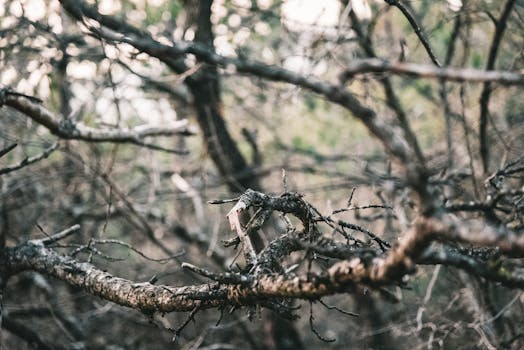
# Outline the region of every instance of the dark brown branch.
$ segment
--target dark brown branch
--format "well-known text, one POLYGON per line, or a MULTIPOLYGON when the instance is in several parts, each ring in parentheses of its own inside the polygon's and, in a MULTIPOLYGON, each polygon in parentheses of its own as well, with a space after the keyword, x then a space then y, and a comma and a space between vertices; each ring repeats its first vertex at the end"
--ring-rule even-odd
POLYGON ((429 56, 431 60, 436 66, 440 67, 440 64, 434 52, 429 43, 428 39, 407 7, 404 6, 400 1, 396 0, 385 0, 389 5, 397 7, 403 14, 409 22, 411 26, 414 30, 417 36, 424 47, 429 56))
MULTIPOLYGON (((380 82, 383 86, 386 97, 387 104, 396 114, 402 128, 406 134, 406 138, 410 143, 413 148, 419 163, 424 165, 425 161, 424 156, 416 136, 412 129, 408 119, 408 117, 394 89, 390 79, 386 76, 379 78, 380 82)), ((358 36, 360 45, 369 57, 371 57, 370 61, 374 61, 377 56, 370 36, 366 35, 356 14, 351 10, 350 15, 352 23, 352 27, 358 36)), ((352 68, 346 68, 346 71, 342 75, 342 81, 348 77, 347 72, 352 68)))
MULTIPOLYGON (((487 173, 489 169, 489 153, 487 135, 488 113, 488 107, 492 89, 490 82, 486 81, 484 84, 480 99, 480 116, 479 121, 480 147, 480 151, 484 173, 487 173)), ((508 0, 505 4, 500 18, 496 23, 495 33, 492 40, 486 65, 486 70, 493 70, 495 66, 495 63, 501 41, 504 34, 509 16, 516 1, 514 0, 508 0)))
POLYGON ((432 265, 439 264, 456 267, 467 271, 473 275, 482 277, 491 281, 499 282, 509 287, 524 289, 524 274, 510 273, 502 264, 491 261, 480 261, 472 257, 453 250, 442 247, 442 248, 431 249, 424 253, 419 263, 432 265))
POLYGON ((12 150, 19 145, 16 143, 14 143, 0 150, 0 158, 4 156, 6 154, 12 150))
MULTIPOLYGON (((452 114, 451 108, 446 89, 446 79, 441 78, 440 81, 439 93, 444 110, 445 123, 446 127, 446 143, 448 156, 447 167, 452 168, 454 161, 453 143, 452 132, 452 126, 451 122, 452 114)), ((456 43, 459 36, 461 27, 463 22, 461 14, 458 14, 455 19, 452 33, 447 48, 444 63, 445 68, 450 65, 456 50, 456 43)))

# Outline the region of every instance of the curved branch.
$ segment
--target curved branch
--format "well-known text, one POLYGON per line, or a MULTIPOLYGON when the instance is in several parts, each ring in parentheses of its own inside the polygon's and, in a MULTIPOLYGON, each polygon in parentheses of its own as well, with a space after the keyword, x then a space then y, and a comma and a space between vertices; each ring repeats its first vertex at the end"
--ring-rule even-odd
POLYGON ((407 7, 404 6, 400 1, 396 0, 385 0, 389 5, 397 7, 403 14, 409 22, 411 26, 414 30, 417 36, 424 47, 429 56, 431 60, 436 66, 440 67, 440 64, 426 36, 407 7))
POLYGON ((8 93, 5 99, 5 105, 9 106, 29 116, 31 119, 45 127, 55 135, 65 139, 74 139, 92 142, 101 142, 128 143, 140 145, 144 144, 143 139, 149 137, 160 136, 183 135, 187 136, 196 134, 188 125, 188 120, 183 120, 177 121, 167 126, 140 126, 129 129, 99 129, 86 126, 81 123, 75 123, 69 120, 66 122, 62 121, 50 111, 41 105, 31 101, 24 97, 18 96, 8 93))
POLYGON ((1 175, 13 172, 30 165, 35 163, 41 160, 45 159, 58 148, 58 143, 55 142, 54 144, 45 150, 40 154, 36 156, 32 157, 28 157, 21 161, 20 163, 12 165, 2 168, 0 168, 0 175, 1 175))

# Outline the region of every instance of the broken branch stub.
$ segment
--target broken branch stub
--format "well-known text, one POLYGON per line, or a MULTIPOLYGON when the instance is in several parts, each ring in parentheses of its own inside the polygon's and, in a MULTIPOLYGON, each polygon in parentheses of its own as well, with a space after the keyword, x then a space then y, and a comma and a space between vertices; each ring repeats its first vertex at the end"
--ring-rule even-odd
POLYGON ((244 229, 240 221, 240 215, 242 211, 249 208, 250 204, 244 201, 245 196, 241 196, 239 200, 226 216, 229 222, 232 231, 236 232, 240 240, 245 259, 247 264, 256 264, 257 257, 252 243, 249 237, 247 230, 244 229))

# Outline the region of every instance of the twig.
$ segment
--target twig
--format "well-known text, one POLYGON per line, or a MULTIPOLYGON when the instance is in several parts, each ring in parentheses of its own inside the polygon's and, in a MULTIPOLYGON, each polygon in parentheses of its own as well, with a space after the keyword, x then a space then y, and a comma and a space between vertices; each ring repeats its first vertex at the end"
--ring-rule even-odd
POLYGON ((146 255, 138 249, 127 243, 123 242, 119 240, 111 239, 106 239, 102 240, 98 239, 93 239, 92 242, 94 244, 116 244, 127 248, 133 251, 144 258, 150 261, 161 263, 165 263, 177 258, 185 254, 185 251, 181 251, 165 258, 152 258, 146 255))
POLYGON ((397 7, 403 14, 409 22, 425 49, 429 56, 431 60, 436 66, 440 67, 440 64, 433 51, 426 36, 411 13, 410 13, 409 9, 404 6, 400 1, 396 0, 385 0, 389 5, 397 7))
POLYGON ((384 209, 393 210, 393 207, 384 205, 365 205, 367 206, 362 206, 352 207, 337 209, 333 211, 332 211, 331 215, 337 214, 343 212, 351 211, 354 210, 373 209, 384 209))
POLYGON ((286 171, 283 167, 282 170, 282 181, 283 193, 287 193, 287 180, 286 171))
POLYGON ((336 341, 336 338, 329 338, 322 336, 314 326, 313 321, 314 321, 312 301, 310 301, 310 312, 309 323, 311 331, 315 334, 318 339, 324 342, 330 343, 336 341))
POLYGON ((348 200, 347 203, 347 207, 350 207, 352 203, 353 197, 356 190, 356 187, 353 187, 348 200))
POLYGON ((243 200, 244 194, 237 203, 229 212, 227 215, 228 222, 229 221, 231 230, 236 232, 241 242, 244 255, 247 265, 251 264, 256 265, 257 257, 256 252, 249 236, 248 232, 242 226, 240 219, 240 215, 242 211, 249 208, 250 204, 243 200))
POLYGON ((170 341, 175 342, 178 337, 181 333, 184 328, 188 325, 190 321, 194 320, 194 317, 199 310, 200 308, 199 304, 197 302, 197 305, 195 307, 190 313, 184 322, 180 327, 176 329, 172 339, 173 340, 170 341))
POLYGON ((153 150, 160 151, 173 154, 182 155, 188 155, 190 151, 186 150, 180 150, 176 149, 168 148, 154 144, 140 141, 137 141, 132 144, 153 150))
POLYGON ((493 70, 493 67, 487 67, 486 70, 467 68, 441 67, 437 67, 429 65, 399 62, 394 62, 380 58, 369 58, 367 59, 355 60, 346 66, 339 79, 343 82, 358 74, 373 73, 390 73, 403 76, 407 76, 419 78, 430 78, 439 79, 443 81, 464 82, 474 82, 497 83, 503 85, 513 85, 520 86, 524 85, 524 74, 517 72, 499 71, 493 70))
POLYGON ((80 230, 81 226, 77 224, 74 225, 62 231, 42 239, 36 240, 34 240, 31 242, 43 244, 45 246, 46 246, 50 245, 67 237, 75 233, 80 230))
POLYGON ((220 199, 212 200, 208 201, 208 204, 213 204, 211 205, 218 204, 224 204, 229 203, 236 202, 241 198, 239 197, 234 197, 236 198, 226 199, 220 199))
POLYGON ((358 225, 345 222, 341 220, 340 219, 337 223, 337 224, 343 227, 362 232, 369 236, 371 239, 378 243, 381 248, 381 249, 385 250, 384 247, 391 248, 391 244, 388 242, 380 238, 372 232, 358 225))
POLYGON ((28 157, 21 161, 20 163, 5 167, 0 169, 0 175, 1 175, 13 172, 30 165, 35 163, 46 158, 57 149, 59 143, 55 142, 52 146, 47 149, 41 154, 37 156, 32 157, 28 157))
POLYGON ((320 299, 318 301, 325 307, 330 310, 335 310, 345 315, 356 317, 359 317, 360 315, 356 313, 350 312, 337 307, 338 306, 330 306, 320 299))
POLYGON ((74 139, 92 142, 101 142, 128 143, 153 148, 161 149, 161 147, 145 143, 144 139, 148 137, 180 135, 187 136, 195 135, 195 131, 189 126, 187 120, 174 121, 171 125, 157 126, 144 125, 132 128, 115 129, 103 128, 93 128, 80 123, 75 123, 70 120, 66 122, 41 105, 30 102, 22 98, 15 96, 7 95, 5 105, 13 108, 23 113, 39 124, 43 125, 52 133, 64 139, 74 139))
POLYGON ((2 157, 9 152, 19 145, 16 143, 14 143, 0 150, 0 158, 2 157))

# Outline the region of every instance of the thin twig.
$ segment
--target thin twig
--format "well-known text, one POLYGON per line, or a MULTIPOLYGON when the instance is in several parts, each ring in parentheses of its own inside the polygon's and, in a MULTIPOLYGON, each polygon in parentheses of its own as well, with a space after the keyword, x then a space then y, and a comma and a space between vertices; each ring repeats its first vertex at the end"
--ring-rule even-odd
POLYGON ((220 199, 212 200, 208 201, 208 204, 224 204, 229 203, 236 202, 241 198, 239 197, 234 197, 236 198, 226 199, 220 199))
POLYGON ((32 157, 28 157, 21 161, 20 163, 5 167, 0 169, 0 175, 7 174, 13 172, 30 165, 35 163, 46 158, 57 149, 59 143, 55 142, 52 146, 47 149, 41 154, 37 156, 32 157))
POLYGON ((337 340, 334 338, 329 338, 322 336, 314 326, 313 320, 314 321, 312 301, 310 301, 310 312, 309 323, 311 331, 315 334, 318 339, 324 342, 331 343, 331 342, 335 342, 337 340))
POLYGON ((74 225, 62 231, 39 240, 34 240, 33 242, 42 244, 45 246, 47 246, 63 239, 75 233, 80 230, 81 226, 77 224, 74 225))
POLYGON ((9 152, 19 145, 16 143, 14 143, 0 150, 0 158, 2 157, 9 152))
POLYGON ((440 64, 433 50, 430 45, 428 40, 426 36, 409 10, 409 9, 404 6, 400 1, 396 0, 385 0, 389 5, 397 7, 403 14, 409 22, 425 49, 429 56, 431 60, 436 66, 440 67, 440 64))
POLYGON ((359 317, 360 315, 356 313, 350 312, 342 309, 336 306, 332 306, 327 304, 323 301, 321 299, 317 300, 325 307, 330 310, 335 310, 345 315, 356 317, 359 317))
POLYGON ((182 325, 175 330, 173 337, 171 341, 174 342, 175 342, 177 338, 178 338, 182 331, 189 323, 189 322, 193 320, 194 322, 194 317, 199 310, 200 308, 201 307, 197 304, 193 310, 190 313, 182 325))
POLYGON ((131 250, 146 259, 150 261, 161 263, 165 263, 177 258, 185 254, 185 251, 181 251, 174 254, 170 256, 163 258, 152 258, 146 255, 142 252, 136 248, 129 244, 119 240, 113 239, 105 239, 103 240, 97 239, 92 240, 93 244, 114 244, 122 246, 127 248, 131 250))

